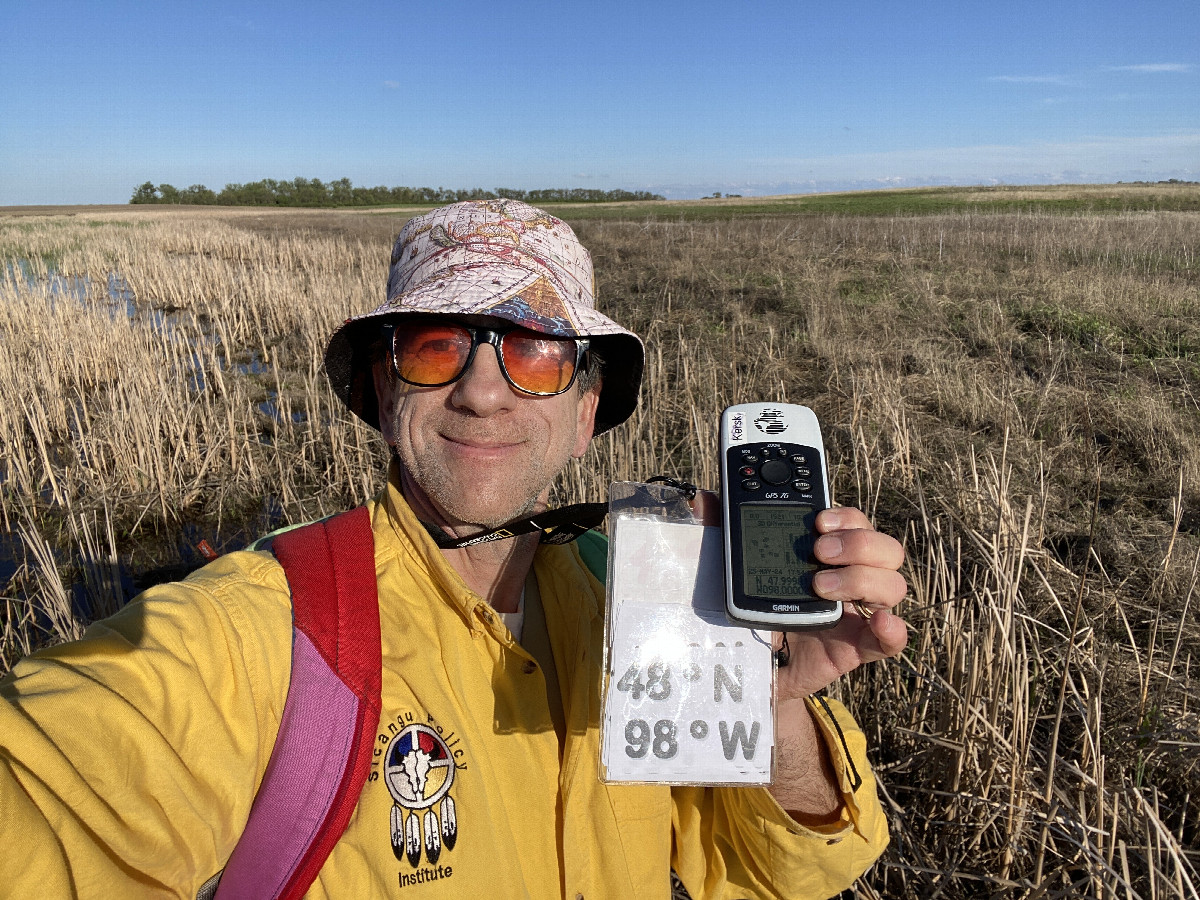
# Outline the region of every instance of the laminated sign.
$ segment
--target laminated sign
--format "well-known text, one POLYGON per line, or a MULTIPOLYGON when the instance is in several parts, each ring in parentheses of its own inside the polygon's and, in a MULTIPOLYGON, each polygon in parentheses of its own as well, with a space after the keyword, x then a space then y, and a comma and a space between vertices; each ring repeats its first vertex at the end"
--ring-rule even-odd
POLYGON ((642 512, 613 515, 610 551, 604 716, 602 728, 601 777, 609 782, 654 782, 678 784, 767 784, 771 782, 774 735, 772 695, 773 662, 769 632, 731 625, 725 617, 723 546, 721 529, 642 512))

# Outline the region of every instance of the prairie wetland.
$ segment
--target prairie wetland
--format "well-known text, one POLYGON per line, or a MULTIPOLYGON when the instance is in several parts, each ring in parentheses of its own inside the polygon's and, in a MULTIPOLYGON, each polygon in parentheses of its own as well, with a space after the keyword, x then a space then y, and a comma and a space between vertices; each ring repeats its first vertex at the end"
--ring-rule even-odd
MULTIPOLYGON (((854 889, 858 898, 991 897, 1197 898, 1200 894, 1200 681, 1200 595, 1200 184, 963 189, 547 207, 571 223, 594 256, 600 308, 647 340, 648 366, 641 406, 627 425, 601 437, 561 482, 555 503, 605 498, 610 482, 663 474, 716 486, 716 421, 723 406, 760 397, 807 404, 822 418, 835 500, 860 507, 906 546, 910 645, 900 660, 863 668, 835 686, 866 730, 892 832, 891 847, 854 889)), ((352 507, 377 492, 386 463, 383 441, 339 406, 321 370, 325 339, 344 318, 379 304, 393 237, 414 209, 296 210, 110 207, 0 214, 0 580, 4 594, 0 672, 39 647, 71 638, 147 586, 202 566, 201 541, 223 553, 277 527, 352 507)))

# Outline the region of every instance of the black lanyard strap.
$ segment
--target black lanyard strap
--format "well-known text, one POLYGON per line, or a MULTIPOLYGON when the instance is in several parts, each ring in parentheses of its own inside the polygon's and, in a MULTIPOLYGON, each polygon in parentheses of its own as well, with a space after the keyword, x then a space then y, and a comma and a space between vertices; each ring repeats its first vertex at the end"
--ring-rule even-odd
POLYGON ((582 503, 546 511, 531 517, 515 519, 487 532, 459 539, 452 537, 435 525, 423 523, 438 547, 442 549, 457 549, 539 531, 543 532, 540 542, 551 544, 568 544, 585 532, 600 525, 607 514, 608 507, 607 503, 582 503))
MULTIPOLYGON (((427 523, 422 523, 440 549, 458 549, 479 544, 506 539, 542 530, 541 542, 549 544, 565 544, 573 541, 585 532, 602 524, 609 508, 607 503, 596 502, 576 504, 546 511, 531 517, 514 519, 487 532, 460 539, 453 538, 437 526, 427 523)), ((697 489, 695 485, 660 475, 649 478, 648 483, 663 483, 680 491, 683 497, 689 501, 695 496, 697 489)))

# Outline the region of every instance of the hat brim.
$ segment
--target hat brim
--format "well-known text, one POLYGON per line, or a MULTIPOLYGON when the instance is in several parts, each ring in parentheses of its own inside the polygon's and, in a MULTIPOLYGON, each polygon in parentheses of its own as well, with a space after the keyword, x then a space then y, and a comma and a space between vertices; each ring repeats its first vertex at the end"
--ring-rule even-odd
MULTIPOLYGON (((353 413, 373 428, 380 429, 378 399, 374 386, 372 345, 381 338, 382 327, 385 323, 415 316, 428 317, 430 311, 382 309, 347 321, 331 338, 325 354, 325 367, 334 392, 353 413)), ((644 346, 639 338, 593 310, 592 315, 601 320, 599 333, 581 333, 573 336, 588 337, 593 347, 604 362, 603 379, 593 435, 599 435, 626 421, 636 409, 644 364, 644 346)), ((528 327, 528 322, 506 314, 506 309, 494 308, 477 312, 528 327)))

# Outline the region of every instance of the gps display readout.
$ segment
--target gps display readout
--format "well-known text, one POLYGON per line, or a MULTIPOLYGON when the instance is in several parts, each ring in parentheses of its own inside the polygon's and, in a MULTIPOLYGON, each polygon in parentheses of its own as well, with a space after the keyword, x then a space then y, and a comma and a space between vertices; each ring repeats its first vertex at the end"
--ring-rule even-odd
POLYGON ((773 599, 788 599, 804 596, 805 592, 801 585, 801 578, 819 567, 812 561, 814 541, 813 528, 815 513, 812 507, 795 504, 746 504, 741 507, 741 537, 744 578, 743 588, 745 595, 773 599))

